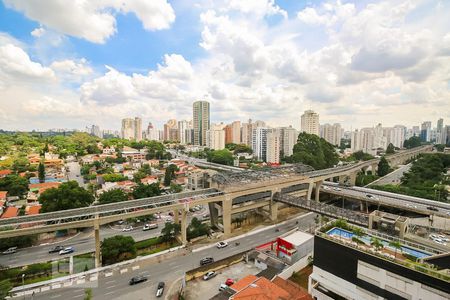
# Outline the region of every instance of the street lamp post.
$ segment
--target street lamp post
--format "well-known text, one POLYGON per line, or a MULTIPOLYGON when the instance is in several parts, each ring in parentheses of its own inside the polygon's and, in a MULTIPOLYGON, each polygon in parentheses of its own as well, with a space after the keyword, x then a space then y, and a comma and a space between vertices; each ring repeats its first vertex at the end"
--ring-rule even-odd
POLYGON ((24 284, 24 282, 25 274, 22 274, 22 293, 23 291, 24 299, 25 299, 24 284))

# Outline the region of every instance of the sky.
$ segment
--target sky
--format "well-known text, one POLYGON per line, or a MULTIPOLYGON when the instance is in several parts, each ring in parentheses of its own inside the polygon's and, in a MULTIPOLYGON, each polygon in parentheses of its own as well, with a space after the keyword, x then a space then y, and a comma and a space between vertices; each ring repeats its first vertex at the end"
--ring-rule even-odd
POLYGON ((341 123, 347 130, 373 126, 381 122, 385 127, 400 124, 411 126, 430 120, 435 125, 438 118, 444 118, 444 123, 450 124, 450 1, 416 0, 365 1, 235 0, 125 0, 77 1, 55 0, 0 0, 0 130, 24 130, 58 128, 83 128, 94 123, 104 129, 120 129, 121 118, 138 116, 143 119, 143 128, 150 121, 160 127, 169 119, 192 119, 192 102, 205 99, 211 103, 211 122, 262 120, 272 126, 300 126, 300 117, 304 110, 311 109, 319 113, 321 123, 341 123))

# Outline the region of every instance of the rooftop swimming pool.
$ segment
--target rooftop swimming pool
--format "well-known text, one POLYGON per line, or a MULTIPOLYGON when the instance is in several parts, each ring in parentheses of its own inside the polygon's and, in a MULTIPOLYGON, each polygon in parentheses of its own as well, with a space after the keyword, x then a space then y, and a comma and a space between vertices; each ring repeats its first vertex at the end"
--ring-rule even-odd
MULTIPOLYGON (((340 228, 334 227, 327 232, 328 235, 333 236, 337 236, 351 240, 352 238, 355 234, 354 233, 340 228)), ((424 252, 411 248, 403 246, 402 245, 401 249, 403 253, 405 253, 409 254, 418 258, 421 258, 431 256, 431 254, 424 252)), ((387 248, 392 249, 394 252, 395 250, 396 249, 391 246, 389 246, 389 242, 379 238, 380 241, 386 249, 387 248)), ((370 236, 366 235, 363 236, 358 239, 362 240, 365 244, 370 245, 370 236)))
MULTIPOLYGON (((57 178, 59 179, 52 177, 46 177, 44 182, 63 182, 67 180, 64 178, 57 178)), ((39 178, 35 177, 31 177, 29 180, 30 184, 35 184, 40 183, 39 178)))

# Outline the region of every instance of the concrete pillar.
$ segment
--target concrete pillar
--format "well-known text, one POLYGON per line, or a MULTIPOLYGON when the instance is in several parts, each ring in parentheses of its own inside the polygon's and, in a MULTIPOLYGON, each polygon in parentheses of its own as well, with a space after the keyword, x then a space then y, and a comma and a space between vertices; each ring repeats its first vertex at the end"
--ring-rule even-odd
POLYGON ((223 220, 224 234, 225 238, 230 236, 231 232, 231 217, 232 201, 231 197, 227 196, 226 196, 225 200, 222 201, 223 215, 223 220))
POLYGON ((349 178, 349 182, 351 186, 353 186, 357 183, 356 182, 357 173, 356 172, 351 174, 350 174, 349 178))
POLYGON ((307 200, 311 200, 312 193, 314 185, 314 182, 310 182, 308 188, 307 200))
POLYGON ((372 164, 371 166, 372 174, 375 175, 376 173, 376 169, 377 171, 378 164, 372 164))
POLYGON ((360 204, 360 211, 363 212, 364 210, 364 203, 361 199, 360 204))
POLYGON ((173 213, 174 215, 174 223, 177 224, 179 223, 179 211, 178 209, 174 209, 173 213))
POLYGON ((315 188, 315 200, 316 202, 320 202, 320 197, 319 199, 320 193, 320 188, 323 182, 324 181, 318 181, 317 183, 316 181, 315 188))
POLYGON ((278 202, 271 200, 270 205, 270 217, 271 221, 277 221, 278 213, 278 202))
MULTIPOLYGON (((187 244, 187 214, 186 210, 182 210, 181 219, 181 234, 182 244, 185 245, 187 244)), ((178 216, 178 211, 177 214, 178 216)))
POLYGON ((341 175, 340 177, 339 175, 339 179, 338 181, 340 185, 343 185, 345 183, 346 179, 347 176, 345 175, 341 175))
POLYGON ((94 220, 94 224, 95 248, 95 267, 98 268, 102 266, 101 257, 101 249, 100 234, 99 217, 100 216, 96 215, 94 220))
POLYGON ((73 260, 73 256, 70 256, 69 259, 69 274, 73 274, 73 264, 74 266, 73 260))
POLYGON ((217 227, 218 223, 218 210, 215 205, 215 203, 211 202, 212 203, 208 203, 208 204, 210 219, 211 226, 213 226, 217 227))

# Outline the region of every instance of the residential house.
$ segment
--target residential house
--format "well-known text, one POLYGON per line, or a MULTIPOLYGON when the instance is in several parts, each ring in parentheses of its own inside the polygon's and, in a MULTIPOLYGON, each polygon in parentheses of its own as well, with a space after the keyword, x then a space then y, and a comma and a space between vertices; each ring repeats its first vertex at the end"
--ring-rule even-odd
POLYGON ((34 205, 30 206, 26 206, 25 211, 25 215, 35 215, 39 214, 41 207, 41 205, 34 205))
POLYGON ((19 213, 19 208, 18 208, 14 206, 10 206, 6 208, 6 209, 0 217, 0 219, 3 219, 17 217, 19 213))
POLYGON ((7 199, 7 197, 8 191, 0 191, 0 201, 6 201, 7 199))
POLYGON ((13 173, 12 170, 6 169, 4 170, 0 170, 0 178, 2 178, 6 177, 6 176, 11 174, 13 173))

